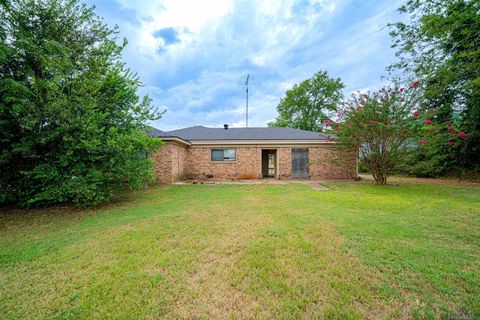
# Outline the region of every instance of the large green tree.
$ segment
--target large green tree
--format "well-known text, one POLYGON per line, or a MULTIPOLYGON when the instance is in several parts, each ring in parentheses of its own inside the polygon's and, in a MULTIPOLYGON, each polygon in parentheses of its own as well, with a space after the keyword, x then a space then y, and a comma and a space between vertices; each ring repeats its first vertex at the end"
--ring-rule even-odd
POLYGON ((345 87, 340 78, 331 78, 326 71, 320 71, 311 78, 295 85, 292 89, 288 90, 277 106, 277 110, 279 114, 275 120, 267 125, 269 126, 284 127, 288 127, 313 131, 322 131, 324 121, 328 119, 333 112, 337 110, 337 105, 343 97, 342 91, 345 87))
POLYGON ((0 203, 15 203, 25 206, 40 206, 58 203, 71 202, 81 205, 98 203, 106 200, 122 189, 140 187, 151 178, 151 163, 145 155, 159 147, 159 140, 146 138, 144 130, 147 122, 160 116, 158 112, 152 111, 149 97, 140 98, 136 92, 141 84, 137 76, 130 71, 121 60, 121 53, 127 41, 119 41, 116 30, 109 29, 103 20, 94 13, 94 9, 81 4, 76 0, 18 0, 0 4, 0 127, 0 203))
POLYGON ((460 130, 469 134, 462 148, 451 148, 447 154, 442 148, 430 148, 428 154, 421 149, 414 150, 412 162, 436 162, 420 166, 437 168, 448 161, 448 165, 439 170, 431 170, 437 173, 444 173, 452 168, 461 168, 465 170, 480 169, 480 100, 480 0, 411 0, 399 9, 407 18, 404 22, 399 22, 391 25, 394 42, 393 45, 397 50, 398 61, 388 68, 399 81, 420 79, 424 93, 425 106, 437 111, 435 119, 442 122, 449 121, 458 123, 460 130))

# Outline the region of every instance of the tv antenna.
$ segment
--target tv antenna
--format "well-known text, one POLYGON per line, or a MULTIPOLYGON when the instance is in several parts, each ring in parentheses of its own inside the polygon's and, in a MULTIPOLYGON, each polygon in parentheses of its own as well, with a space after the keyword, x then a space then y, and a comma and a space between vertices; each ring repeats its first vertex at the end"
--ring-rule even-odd
POLYGON ((249 95, 248 97, 249 92, 248 85, 249 87, 250 74, 247 74, 246 80, 244 86, 245 84, 246 92, 246 126, 248 129, 248 105, 249 95))

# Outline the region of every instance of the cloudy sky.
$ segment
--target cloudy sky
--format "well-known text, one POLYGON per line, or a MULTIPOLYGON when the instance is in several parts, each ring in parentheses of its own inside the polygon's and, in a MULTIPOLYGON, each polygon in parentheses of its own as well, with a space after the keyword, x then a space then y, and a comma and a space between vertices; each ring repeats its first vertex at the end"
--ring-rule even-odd
POLYGON ((160 130, 169 130, 193 125, 220 126, 227 122, 233 126, 245 126, 245 90, 243 83, 247 74, 251 74, 253 79, 250 89, 249 112, 249 126, 264 126, 276 117, 276 106, 286 90, 294 84, 312 76, 316 71, 327 70, 331 76, 340 77, 346 85, 345 95, 354 91, 379 88, 384 82, 380 77, 385 74, 385 67, 394 60, 394 53, 386 24, 399 19, 396 9, 402 4, 402 0, 381 1, 375 0, 221 0, 87 0, 87 4, 95 4, 97 13, 111 25, 118 25, 121 35, 127 38, 129 42, 123 56, 129 67, 139 75, 144 85, 140 94, 148 94, 153 100, 156 107, 167 110, 164 116, 152 124, 160 130))

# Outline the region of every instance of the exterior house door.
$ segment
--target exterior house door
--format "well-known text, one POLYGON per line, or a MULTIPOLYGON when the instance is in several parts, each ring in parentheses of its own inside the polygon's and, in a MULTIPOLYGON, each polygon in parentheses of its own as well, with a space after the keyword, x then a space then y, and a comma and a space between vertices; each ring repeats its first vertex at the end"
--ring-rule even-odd
POLYGON ((277 150, 273 149, 266 149, 262 150, 262 175, 264 178, 271 177, 275 177, 277 176, 276 167, 277 150))
POLYGON ((309 149, 307 148, 293 148, 291 157, 292 161, 292 177, 295 179, 308 179, 309 177, 308 163, 309 155, 309 149))

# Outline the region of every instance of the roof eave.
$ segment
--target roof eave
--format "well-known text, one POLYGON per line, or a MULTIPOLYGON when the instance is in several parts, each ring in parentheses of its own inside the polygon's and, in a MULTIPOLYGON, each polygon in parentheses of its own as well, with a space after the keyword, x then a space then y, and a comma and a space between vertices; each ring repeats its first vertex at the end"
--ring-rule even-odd
POLYGON ((295 140, 291 139, 279 140, 235 140, 190 140, 191 145, 334 145, 338 142, 331 140, 295 140))
POLYGON ((175 142, 189 146, 192 144, 190 141, 182 139, 182 138, 171 136, 158 136, 157 138, 161 139, 162 141, 175 142))

